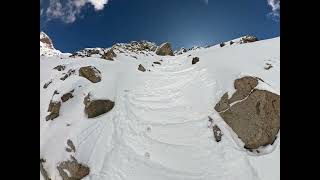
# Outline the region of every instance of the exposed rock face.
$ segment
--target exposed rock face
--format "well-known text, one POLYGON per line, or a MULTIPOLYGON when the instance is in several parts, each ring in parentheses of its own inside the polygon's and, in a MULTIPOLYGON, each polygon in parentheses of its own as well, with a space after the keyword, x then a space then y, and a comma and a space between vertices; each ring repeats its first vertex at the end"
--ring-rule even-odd
POLYGON ((194 57, 192 60, 192 64, 197 64, 195 63, 199 62, 199 58, 198 57, 194 57))
POLYGON ((49 37, 49 36, 44 33, 45 32, 40 32, 40 42, 42 42, 45 46, 45 47, 50 49, 54 49, 54 47, 52 41, 49 37))
POLYGON ((214 137, 216 141, 216 142, 220 142, 221 140, 222 135, 223 135, 220 129, 217 125, 214 125, 212 129, 213 129, 214 137))
POLYGON ((247 36, 242 37, 240 41, 240 44, 246 43, 250 43, 253 42, 258 41, 258 38, 254 36, 247 35, 247 36))
POLYGON ((255 77, 248 76, 237 79, 236 79, 234 83, 234 88, 237 90, 232 96, 229 100, 229 104, 233 103, 233 102, 241 100, 248 96, 251 91, 258 85, 258 79, 255 77))
POLYGON ((57 167, 59 173, 63 180, 80 180, 88 175, 89 175, 90 171, 89 167, 86 166, 77 162, 76 159, 71 160, 73 161, 65 161, 60 163, 57 167))
POLYGON ((81 76, 89 80, 90 82, 95 83, 100 82, 101 80, 101 72, 99 70, 92 66, 87 66, 85 67, 81 67, 79 70, 79 76, 81 76))
POLYGON ((61 102, 56 102, 50 101, 49 108, 48 107, 48 112, 50 112, 50 114, 46 116, 46 121, 52 120, 58 117, 59 115, 61 104, 61 102))
POLYGON ((234 42, 232 41, 230 41, 230 45, 234 44, 234 42))
POLYGON ((43 163, 47 162, 45 160, 41 158, 40 161, 40 172, 44 179, 45 180, 51 180, 48 175, 48 174, 43 165, 43 163))
POLYGON ((234 85, 237 90, 232 96, 234 100, 229 99, 227 102, 228 97, 226 94, 222 97, 220 101, 214 108, 220 113, 220 115, 224 120, 233 130, 245 144, 245 148, 250 149, 256 149, 262 146, 265 146, 273 143, 280 128, 280 96, 265 90, 254 89, 258 83, 258 78, 252 77, 247 76, 236 80, 234 85), (230 105, 230 102, 235 102, 234 104, 230 105))
POLYGON ((101 58, 108 60, 109 60, 113 61, 114 59, 113 58, 117 56, 115 52, 114 53, 113 49, 109 49, 104 55, 103 54, 101 58))
POLYGON ((110 100, 90 100, 90 95, 89 95, 85 97, 84 101, 85 107, 85 111, 88 116, 88 118, 93 118, 106 113, 113 109, 114 105, 114 102, 110 100))
POLYGON ((144 72, 147 70, 140 64, 139 63, 138 70, 144 72))
POLYGON ((164 56, 169 56, 167 55, 171 56, 174 56, 171 46, 171 44, 167 42, 162 44, 157 48, 156 53, 157 55, 164 56))

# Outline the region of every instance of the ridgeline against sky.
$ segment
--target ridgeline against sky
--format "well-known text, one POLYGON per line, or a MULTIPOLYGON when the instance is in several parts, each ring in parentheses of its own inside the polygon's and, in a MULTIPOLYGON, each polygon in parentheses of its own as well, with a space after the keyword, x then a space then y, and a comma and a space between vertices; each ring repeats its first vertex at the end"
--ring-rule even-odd
POLYGON ((248 34, 254 35, 261 39, 265 39, 280 36, 280 26, 279 22, 280 4, 279 0, 198 0, 72 0, 40 0, 40 30, 46 32, 53 40, 56 48, 64 52, 71 52, 88 47, 109 47, 116 43, 137 40, 146 40, 155 42, 158 44, 168 41, 172 43, 174 49, 178 49, 182 47, 202 46, 211 44, 215 44, 242 36, 248 34))

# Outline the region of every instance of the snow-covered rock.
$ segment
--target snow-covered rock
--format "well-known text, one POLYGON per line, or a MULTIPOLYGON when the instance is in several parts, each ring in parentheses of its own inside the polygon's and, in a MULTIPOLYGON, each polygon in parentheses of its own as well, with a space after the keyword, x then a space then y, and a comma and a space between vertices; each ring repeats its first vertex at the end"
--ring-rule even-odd
POLYGON ((60 51, 55 49, 52 41, 48 35, 43 32, 40 32, 40 56, 68 56, 71 54, 67 53, 63 53, 60 51))

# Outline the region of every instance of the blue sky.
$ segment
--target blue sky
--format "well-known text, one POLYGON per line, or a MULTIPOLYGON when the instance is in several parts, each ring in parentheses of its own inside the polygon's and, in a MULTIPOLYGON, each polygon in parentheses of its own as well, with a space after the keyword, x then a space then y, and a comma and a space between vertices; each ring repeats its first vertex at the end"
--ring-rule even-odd
POLYGON ((169 0, 59 0, 40 0, 40 30, 48 34, 54 42, 55 48, 65 52, 73 52, 88 47, 109 47, 118 42, 128 42, 134 40, 147 40, 155 42, 158 44, 168 41, 172 43, 174 50, 183 47, 190 47, 196 45, 200 46, 211 44, 215 44, 248 34, 254 35, 261 39, 266 39, 280 36, 280 26, 278 14, 280 10, 280 1, 276 0, 169 0))

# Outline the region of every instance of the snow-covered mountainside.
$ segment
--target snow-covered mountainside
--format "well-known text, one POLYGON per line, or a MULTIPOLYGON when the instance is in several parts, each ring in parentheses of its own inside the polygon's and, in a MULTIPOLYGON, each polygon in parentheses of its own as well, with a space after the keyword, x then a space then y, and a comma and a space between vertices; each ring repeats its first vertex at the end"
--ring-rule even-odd
POLYGON ((48 35, 43 32, 40 32, 40 56, 58 56, 63 55, 67 56, 71 55, 67 53, 63 53, 60 51, 55 49, 52 41, 48 35))
POLYGON ((226 42, 223 48, 219 45, 203 48, 195 48, 177 53, 173 56, 169 44, 156 45, 146 41, 117 44, 110 48, 92 48, 83 50, 63 59, 56 56, 40 56, 41 75, 40 80, 40 179, 65 180, 70 178, 88 180, 266 180, 280 180, 280 126, 279 121, 280 73, 280 37, 241 44, 241 38, 235 43, 226 42))

